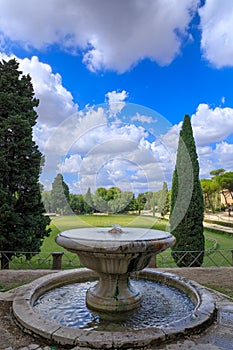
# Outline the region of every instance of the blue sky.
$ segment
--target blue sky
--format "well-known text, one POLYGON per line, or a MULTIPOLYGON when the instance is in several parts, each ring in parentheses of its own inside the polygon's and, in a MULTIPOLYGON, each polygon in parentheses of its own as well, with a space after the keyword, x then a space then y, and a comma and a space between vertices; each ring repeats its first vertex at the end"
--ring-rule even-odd
POLYGON ((46 162, 41 179, 46 189, 50 189, 55 174, 61 171, 72 193, 85 193, 89 186, 93 193, 98 186, 108 187, 115 186, 137 193, 161 189, 164 180, 170 185, 175 163, 178 136, 185 113, 190 115, 198 153, 201 178, 208 178, 210 170, 222 168, 228 171, 233 170, 233 22, 233 3, 228 0, 185 0, 94 0, 47 0, 35 1, 0 0, 0 57, 6 60, 14 56, 19 62, 21 71, 31 75, 35 93, 40 100, 38 110, 38 122, 34 130, 34 138, 46 157, 46 162))

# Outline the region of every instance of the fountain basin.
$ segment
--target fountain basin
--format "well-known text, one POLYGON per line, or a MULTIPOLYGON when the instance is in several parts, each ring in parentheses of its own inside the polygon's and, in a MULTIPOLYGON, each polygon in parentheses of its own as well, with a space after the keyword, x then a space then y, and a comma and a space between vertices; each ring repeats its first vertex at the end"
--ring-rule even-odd
POLYGON ((130 273, 144 269, 149 263, 153 256, 167 249, 175 243, 175 238, 168 232, 156 230, 139 228, 124 228, 124 230, 116 228, 85 228, 83 229, 75 229, 62 232, 56 238, 57 243, 68 250, 78 255, 81 263, 85 266, 97 272, 99 277, 99 283, 88 290, 86 296, 86 302, 89 307, 95 310, 113 312, 117 312, 128 311, 136 308, 140 305, 142 297, 138 289, 132 286, 130 279, 130 273))
POLYGON ((66 327, 51 321, 34 310, 33 306, 36 300, 46 292, 52 289, 72 283, 91 281, 96 280, 98 275, 89 269, 84 268, 55 273, 36 280, 27 286, 21 287, 13 302, 13 314, 17 323, 25 332, 39 336, 54 344, 69 346, 77 346, 98 349, 118 349, 146 347, 150 345, 158 344, 183 335, 193 334, 205 329, 214 320, 215 314, 215 304, 212 295, 205 288, 194 282, 186 280, 173 274, 161 272, 155 269, 145 269, 137 274, 139 279, 158 282, 177 289, 187 294, 192 300, 195 306, 192 312, 184 317, 168 324, 157 327, 143 328, 133 331, 95 331, 66 327))

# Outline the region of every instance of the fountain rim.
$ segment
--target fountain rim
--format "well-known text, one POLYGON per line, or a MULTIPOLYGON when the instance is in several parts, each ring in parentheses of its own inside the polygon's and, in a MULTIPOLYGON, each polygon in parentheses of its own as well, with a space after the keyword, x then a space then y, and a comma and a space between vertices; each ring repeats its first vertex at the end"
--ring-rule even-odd
MULTIPOLYGON (((105 235, 99 236, 98 239, 94 238, 90 238, 81 235, 86 232, 90 233, 90 229, 81 230, 80 228, 63 231, 57 235, 55 239, 56 243, 70 251, 78 254, 79 255, 88 252, 91 254, 104 253, 115 254, 143 252, 149 249, 151 253, 157 253, 175 244, 175 237, 167 231, 155 230, 146 230, 137 227, 138 237, 133 238, 128 236, 122 238, 123 233, 111 234, 104 231, 105 235), (144 232, 150 233, 146 237, 140 234, 144 232), (111 239, 107 239, 110 235, 111 239), (75 237, 76 233, 79 235, 75 237), (157 236, 159 232, 160 236, 157 236)), ((96 236, 98 236, 96 229, 92 229, 96 236)), ((104 229, 100 228, 100 232, 104 229)))
POLYGON ((71 270, 58 272, 38 279, 26 286, 22 287, 16 295, 13 302, 13 315, 16 322, 25 332, 36 335, 61 345, 71 345, 88 346, 92 348, 98 347, 102 344, 107 344, 113 348, 120 348, 122 344, 126 343, 131 347, 146 346, 152 343, 161 343, 182 334, 193 334, 207 327, 214 319, 216 311, 216 307, 211 294, 206 289, 195 282, 186 280, 176 275, 170 273, 162 272, 149 268, 143 270, 137 274, 138 278, 158 282, 163 282, 184 292, 189 291, 190 296, 196 306, 192 312, 187 316, 171 323, 165 326, 128 331, 127 332, 93 331, 62 326, 46 319, 34 311, 33 306, 34 301, 40 296, 51 289, 72 283, 88 281, 97 279, 97 274, 92 270, 85 268, 71 270))
POLYGON ((110 233, 109 230, 111 227, 88 227, 84 228, 75 228, 63 231, 57 235, 68 239, 84 241, 96 241, 98 242, 103 240, 103 237, 97 235, 93 240, 93 238, 83 237, 79 236, 75 237, 75 234, 72 238, 72 233, 77 234, 75 233, 89 232, 93 231, 95 233, 104 233, 105 237, 104 237, 106 242, 131 242, 154 241, 158 241, 173 237, 170 232, 161 230, 144 228, 132 227, 124 227, 123 232, 115 233, 110 233), (134 239, 134 237, 130 237, 130 239, 123 238, 128 236, 128 234, 132 234, 134 230, 135 230, 141 234, 144 233, 139 239, 139 237, 134 239), (151 235, 147 237, 145 235, 149 233, 151 235), (154 236, 159 233, 161 236, 154 236), (111 237, 111 239, 106 239, 106 237, 111 237))

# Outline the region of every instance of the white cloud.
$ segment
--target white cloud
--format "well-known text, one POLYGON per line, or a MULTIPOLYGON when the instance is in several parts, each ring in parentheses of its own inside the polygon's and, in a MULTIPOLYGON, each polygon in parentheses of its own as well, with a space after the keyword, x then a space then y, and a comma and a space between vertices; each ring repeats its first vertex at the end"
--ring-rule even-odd
MULTIPOLYGON (((169 159, 170 154, 165 155, 166 148, 162 147, 156 150, 155 141, 152 147, 150 142, 146 138, 149 134, 140 126, 131 125, 126 124, 108 123, 96 125, 86 129, 84 133, 80 133, 80 128, 85 122, 85 113, 76 126, 77 126, 76 140, 73 141, 70 149, 66 148, 67 155, 63 162, 59 167, 63 172, 70 173, 78 172, 80 181, 79 186, 75 185, 80 192, 85 194, 89 186, 94 192, 97 187, 104 186, 108 187, 117 186, 126 191, 138 192, 139 186, 142 191, 144 182, 144 190, 152 189, 159 190, 167 172, 171 173, 171 159, 169 159), (161 157, 157 157, 157 153, 161 151, 161 157), (166 166, 170 167, 168 172, 166 166)), ((54 156, 54 152, 52 152, 50 157, 54 156)), ((70 136, 69 141, 74 137, 70 136)))
MULTIPOLYGON (((40 102, 38 107, 36 108, 38 115, 37 123, 34 129, 34 138, 41 150, 44 150, 49 139, 55 132, 57 127, 61 125, 64 121, 72 115, 77 112, 78 108, 77 104, 74 103, 72 95, 62 84, 62 78, 58 73, 54 74, 50 65, 44 63, 39 61, 38 57, 34 56, 30 59, 27 58, 21 59, 13 55, 9 56, 0 53, 0 58, 7 61, 12 58, 16 58, 19 64, 19 69, 22 70, 23 74, 30 74, 36 98, 38 98, 40 102)), ((61 139, 57 142, 60 143, 61 139)))
POLYGON ((229 135, 233 133, 233 108, 226 107, 224 108, 217 107, 213 109, 206 104, 200 104, 197 109, 196 113, 192 115, 191 120, 194 135, 197 145, 201 146, 222 141, 226 139, 229 135))
POLYGON ((81 156, 78 154, 73 154, 75 155, 71 155, 66 158, 65 158, 64 162, 59 164, 58 166, 59 170, 59 172, 64 173, 76 173, 76 174, 80 171, 80 167, 82 160, 81 156))
POLYGON ((74 144, 74 148, 80 152, 81 154, 86 153, 96 154, 101 153, 105 154, 118 153, 125 152, 136 148, 141 138, 148 135, 142 127, 137 127, 133 125, 124 125, 124 124, 119 127, 117 123, 110 124, 112 125, 104 124, 100 124, 92 127, 84 133, 78 138, 74 144))
POLYGON ((210 173, 211 171, 216 169, 223 168, 227 171, 232 171, 233 167, 233 160, 232 156, 233 152, 233 145, 225 141, 220 142, 216 144, 217 145, 197 147, 200 169, 200 177, 203 178, 208 178, 210 177, 210 173))
MULTIPOLYGON (((131 191, 135 193, 151 190, 159 190, 165 178, 163 170, 155 160, 152 154, 149 157, 147 154, 147 164, 142 156, 141 159, 138 152, 129 152, 127 153, 114 155, 110 154, 105 154, 89 155, 83 159, 80 169, 79 175, 80 179, 80 191, 85 194, 89 186, 93 193, 97 188, 102 186, 107 187, 115 186, 120 188, 124 191, 131 191)), ((141 150, 141 151, 144 156, 149 151, 141 150)))
MULTIPOLYGON (((233 134, 233 108, 227 107, 222 108, 220 107, 212 108, 206 104, 200 104, 197 108, 196 113, 191 116, 191 122, 197 150, 200 169, 200 176, 208 178, 211 171, 218 168, 225 168, 229 171, 233 166, 232 156, 233 150, 233 145, 226 142, 227 138, 233 134)), ((153 151, 154 155, 162 168, 166 177, 171 178, 172 174, 169 170, 169 161, 173 167, 172 171, 174 170, 174 166, 176 159, 176 153, 178 145, 179 134, 182 126, 182 121, 180 123, 171 127, 166 134, 160 136, 159 139, 149 145, 153 151)))
MULTIPOLYGON (((137 1, 133 0, 119 1, 100 0, 96 1, 64 0, 41 0, 39 5, 27 0, 1 0, 0 31, 8 38, 29 48, 33 47, 40 49, 50 45, 57 44, 63 49, 72 52, 83 51, 83 60, 90 70, 94 71, 105 68, 123 72, 147 57, 161 65, 167 65, 180 53, 183 37, 189 37, 188 26, 199 4, 199 0, 188 0, 184 1, 176 0, 157 0, 137 1)), ((2 45, 8 41, 3 39, 2 45)))
MULTIPOLYGON (((233 162, 232 158, 233 150, 233 145, 227 142, 227 140, 233 133, 233 108, 227 107, 222 108, 220 107, 212 108, 205 104, 200 104, 197 108, 196 113, 191 116, 191 122, 194 136, 197 148, 198 157, 200 168, 200 176, 208 178, 212 170, 222 167, 229 171, 233 169, 233 162)), ((158 164, 161 168, 165 178, 168 183, 171 181, 173 171, 175 166, 179 135, 182 125, 182 121, 170 128, 166 134, 160 135, 154 142, 148 142, 148 140, 141 140, 140 144, 144 146, 146 149, 151 150, 158 164)))
POLYGON ((137 121, 141 122, 142 123, 148 123, 157 122, 152 118, 154 117, 143 115, 138 114, 140 113, 136 113, 136 115, 131 118, 131 120, 132 122, 137 121))
POLYGON ((126 104, 125 100, 127 99, 128 95, 128 93, 124 90, 120 91, 122 92, 113 91, 106 93, 105 98, 106 96, 106 102, 107 102, 109 106, 110 116, 111 116, 115 117, 118 113, 122 111, 122 110, 126 104))
POLYGON ((38 120, 39 124, 45 124, 52 127, 57 126, 73 113, 77 112, 78 106, 74 103, 73 98, 71 94, 62 84, 62 78, 58 73, 54 74, 50 65, 43 63, 39 61, 38 57, 34 56, 30 59, 26 58, 22 59, 16 58, 19 63, 19 68, 23 70, 24 73, 29 73, 32 79, 34 89, 36 96, 40 101, 39 107, 37 109, 39 117, 38 120))
POLYGON ((200 170, 200 177, 203 178, 209 178, 210 176, 210 171, 214 170, 215 169, 219 167, 216 164, 217 159, 216 158, 216 153, 214 156, 214 151, 212 147, 210 146, 198 146, 197 149, 198 158, 200 170))
POLYGON ((232 22, 233 14, 233 2, 228 0, 221 0, 221 2, 218 0, 206 0, 204 6, 199 9, 200 20, 200 29, 202 30, 201 45, 203 52, 204 57, 216 67, 219 68, 226 66, 233 66, 233 60, 232 62, 233 52, 233 20, 232 22))
POLYGON ((222 142, 217 144, 215 149, 214 154, 218 162, 218 168, 224 167, 223 168, 228 171, 232 171, 233 167, 233 156, 232 158, 233 152, 233 144, 230 144, 224 141, 222 142))

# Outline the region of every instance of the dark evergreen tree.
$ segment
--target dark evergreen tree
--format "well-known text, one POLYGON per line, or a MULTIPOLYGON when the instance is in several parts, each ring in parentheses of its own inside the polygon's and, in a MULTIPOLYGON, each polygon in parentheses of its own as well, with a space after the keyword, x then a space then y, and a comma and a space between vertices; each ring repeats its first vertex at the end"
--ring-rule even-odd
POLYGON ((65 214, 69 214, 71 211, 69 204, 69 188, 67 184, 64 181, 62 174, 59 173, 55 178, 52 184, 51 197, 51 207, 54 212, 62 215, 65 214))
POLYGON ((162 217, 164 217, 169 211, 169 200, 167 184, 165 181, 163 184, 163 189, 162 189, 160 197, 158 203, 158 211, 160 212, 162 217))
POLYGON ((32 138, 32 128, 36 124, 37 114, 33 107, 38 106, 39 101, 35 98, 30 76, 23 75, 18 69, 19 65, 15 59, 12 59, 7 62, 3 60, 0 64, 0 251, 7 252, 1 254, 1 268, 8 268, 10 259, 19 252, 39 252, 43 237, 49 234, 48 226, 50 219, 44 215, 44 208, 41 198, 39 178, 42 156, 37 146, 32 138))
POLYGON ((201 186, 199 179, 199 167, 195 142, 193 135, 192 128, 189 115, 185 115, 181 132, 180 133, 175 170, 173 175, 171 203, 171 211, 170 220, 171 232, 176 238, 176 243, 172 249, 172 254, 175 261, 179 267, 186 266, 201 266, 204 256, 203 214, 204 211, 203 198, 201 186))
POLYGON ((51 191, 42 191, 44 190, 41 191, 42 201, 43 202, 46 212, 48 213, 52 213, 51 200, 51 191))
POLYGON ((86 194, 84 196, 84 209, 85 213, 89 214, 93 212, 94 208, 94 206, 91 192, 90 187, 89 187, 86 194))

